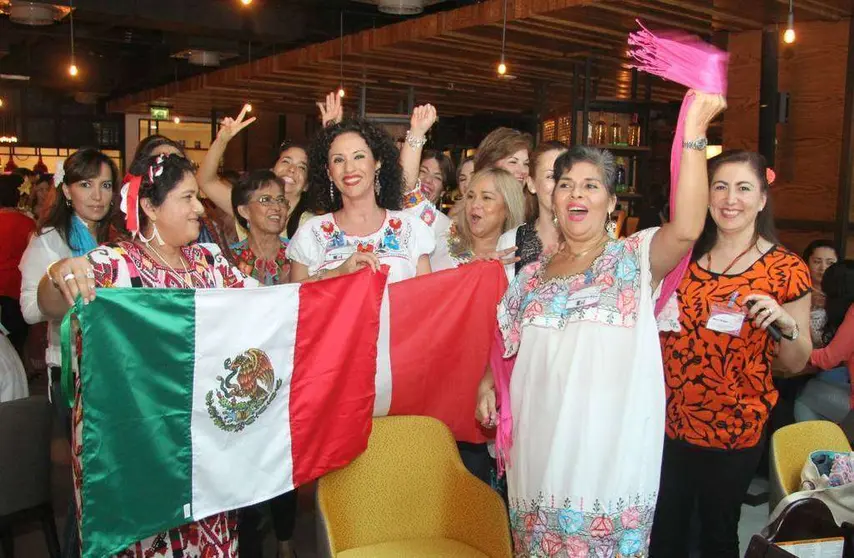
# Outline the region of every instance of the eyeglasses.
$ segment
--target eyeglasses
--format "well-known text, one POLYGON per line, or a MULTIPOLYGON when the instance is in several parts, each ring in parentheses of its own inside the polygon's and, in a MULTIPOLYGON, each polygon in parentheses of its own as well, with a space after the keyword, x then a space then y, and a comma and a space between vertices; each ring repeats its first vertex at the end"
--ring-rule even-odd
POLYGON ((279 196, 275 197, 268 195, 264 195, 259 197, 256 201, 260 204, 265 207, 271 207, 275 205, 282 206, 287 206, 288 202, 284 196, 279 196))

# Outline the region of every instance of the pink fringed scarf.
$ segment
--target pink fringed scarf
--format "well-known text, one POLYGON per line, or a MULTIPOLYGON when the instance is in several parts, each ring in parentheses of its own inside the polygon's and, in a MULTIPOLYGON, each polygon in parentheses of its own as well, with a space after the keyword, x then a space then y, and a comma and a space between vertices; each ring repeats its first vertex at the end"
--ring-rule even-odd
MULTIPOLYGON (((696 90, 708 93, 725 94, 727 87, 727 68, 729 55, 694 36, 679 32, 665 32, 654 34, 637 21, 642 30, 629 35, 630 54, 637 62, 638 69, 696 90)), ((686 94, 681 107, 671 151, 671 163, 670 218, 673 219, 684 135, 685 118, 694 97, 686 94)), ((690 251, 664 279, 655 309, 657 316, 677 288, 690 262, 690 251)))
POLYGON ((505 348, 504 341, 500 329, 496 326, 493 343, 491 348, 489 361, 495 385, 496 401, 498 417, 495 442, 497 466, 499 476, 503 475, 505 469, 509 461, 509 451, 512 445, 512 433, 513 425, 509 391, 511 374, 516 358, 504 358, 505 348))

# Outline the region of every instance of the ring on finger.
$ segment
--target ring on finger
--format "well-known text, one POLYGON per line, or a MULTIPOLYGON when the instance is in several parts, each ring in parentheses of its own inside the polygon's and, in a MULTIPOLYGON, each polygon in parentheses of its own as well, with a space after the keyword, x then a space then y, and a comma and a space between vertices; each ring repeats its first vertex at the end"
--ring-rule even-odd
POLYGON ((63 281, 67 282, 70 280, 74 279, 75 277, 74 273, 70 272, 68 273, 67 273, 62 277, 63 281))
POLYGON ((94 270, 90 268, 91 269, 87 269, 85 277, 89 279, 95 279, 94 270))

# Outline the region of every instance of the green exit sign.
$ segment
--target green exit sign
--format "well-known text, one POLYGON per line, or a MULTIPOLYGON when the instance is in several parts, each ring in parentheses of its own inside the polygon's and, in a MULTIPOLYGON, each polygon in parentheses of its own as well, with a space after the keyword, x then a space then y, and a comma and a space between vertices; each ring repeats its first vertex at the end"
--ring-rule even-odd
POLYGON ((170 109, 165 107, 150 107, 150 115, 152 119, 157 120, 168 120, 170 117, 170 109))

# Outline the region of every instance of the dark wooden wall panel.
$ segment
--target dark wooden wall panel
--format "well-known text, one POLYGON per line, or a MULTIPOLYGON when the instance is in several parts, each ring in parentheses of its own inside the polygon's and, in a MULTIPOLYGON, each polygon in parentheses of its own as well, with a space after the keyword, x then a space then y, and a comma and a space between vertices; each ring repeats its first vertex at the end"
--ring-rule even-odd
POLYGON ((810 22, 797 25, 797 42, 793 45, 780 46, 779 89, 791 93, 790 119, 788 123, 777 126, 777 182, 774 187, 775 211, 778 218, 835 221, 843 127, 849 26, 848 20, 837 22, 810 22))
MULTIPOLYGON (((793 221, 825 222, 830 228, 835 223, 845 102, 846 68, 849 40, 849 19, 836 22, 798 22, 797 27, 797 42, 793 45, 779 44, 779 89, 790 93, 789 122, 777 126, 776 181, 772 188, 775 218, 793 221)), ((759 92, 761 51, 761 31, 731 33, 728 41, 730 56, 728 107, 723 124, 724 148, 757 150, 758 144, 759 92)), ((780 236, 782 243, 799 253, 814 238, 833 238, 830 231, 782 230, 780 236)))
POLYGON ((723 149, 736 149, 757 150, 758 144, 759 97, 760 80, 761 44, 762 37, 761 30, 730 34, 728 44, 730 55, 727 102, 728 108, 724 116, 723 127, 723 149))

